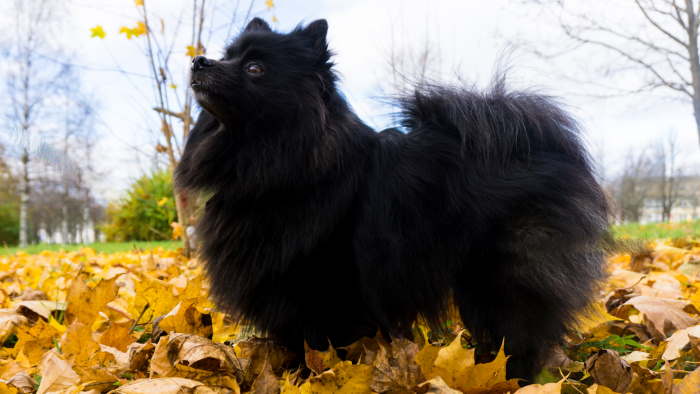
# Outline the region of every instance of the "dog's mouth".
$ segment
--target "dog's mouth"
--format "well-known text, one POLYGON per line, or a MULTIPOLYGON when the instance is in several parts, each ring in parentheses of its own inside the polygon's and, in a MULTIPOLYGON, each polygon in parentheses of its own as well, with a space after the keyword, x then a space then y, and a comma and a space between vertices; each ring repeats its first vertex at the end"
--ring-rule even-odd
POLYGON ((207 77, 203 75, 197 75, 199 74, 195 72, 194 71, 190 77, 190 86, 193 90, 197 91, 201 91, 210 86, 207 82, 207 77))

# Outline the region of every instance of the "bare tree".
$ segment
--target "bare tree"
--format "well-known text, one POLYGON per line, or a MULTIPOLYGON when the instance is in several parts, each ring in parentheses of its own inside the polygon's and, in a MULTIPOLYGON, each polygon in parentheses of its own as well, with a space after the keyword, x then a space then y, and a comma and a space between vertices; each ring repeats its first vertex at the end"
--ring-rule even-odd
POLYGON ((662 210, 662 220, 666 222, 670 221, 672 211, 679 201, 680 197, 680 185, 682 173, 682 169, 679 165, 679 148, 677 138, 675 133, 670 133, 656 145, 655 150, 653 168, 654 181, 658 199, 662 210))
MULTIPOLYGON (((600 48, 617 56, 625 64, 614 66, 616 71, 642 71, 646 77, 644 82, 631 91, 636 92, 663 89, 676 94, 692 103, 699 142, 700 142, 700 57, 698 43, 698 33, 700 26, 700 0, 630 0, 630 7, 634 8, 645 25, 641 32, 626 24, 606 23, 592 17, 584 12, 568 12, 574 7, 562 0, 552 1, 536 1, 540 3, 557 3, 563 12, 560 21, 563 32, 579 46, 590 46, 600 48)), ((561 55, 562 51, 550 55, 540 52, 547 57, 561 55)))
POLYGON ((9 31, 9 58, 13 66, 7 77, 7 88, 10 104, 10 110, 7 118, 10 124, 10 129, 18 132, 20 140, 20 160, 21 164, 20 187, 20 227, 19 242, 22 247, 28 243, 28 208, 30 197, 30 166, 32 159, 31 144, 43 127, 39 120, 47 109, 47 100, 54 90, 54 83, 65 71, 65 67, 45 61, 40 55, 50 50, 48 40, 56 13, 57 3, 49 0, 15 0, 12 9, 14 16, 14 26, 9 31))
POLYGON ((682 198, 681 192, 683 169, 679 164, 681 156, 676 134, 671 132, 664 137, 644 149, 629 152, 622 171, 612 185, 615 209, 618 219, 623 222, 637 222, 641 220, 645 210, 653 210, 660 213, 659 219, 667 222, 671 220, 671 213, 682 198))
MULTIPOLYGON (((186 86, 179 88, 173 83, 175 74, 173 66, 179 62, 173 58, 174 50, 181 48, 175 44, 179 30, 184 23, 183 18, 177 22, 174 30, 166 35, 161 23, 160 29, 152 25, 153 15, 148 1, 142 1, 139 8, 145 31, 145 53, 153 83, 156 104, 154 109, 159 119, 162 144, 156 146, 157 151, 166 155, 169 169, 171 174, 178 162, 182 151, 183 143, 193 125, 193 98, 191 90, 186 86), (175 126, 179 126, 180 131, 176 132, 175 126)), ((203 43, 206 33, 210 34, 214 28, 214 12, 222 12, 214 0, 192 0, 191 11, 181 13, 189 18, 190 31, 187 43, 188 55, 192 57, 206 53, 206 49, 203 43)), ((175 191, 175 199, 179 225, 186 230, 182 232, 184 251, 186 255, 190 254, 190 244, 187 231, 192 207, 175 191)), ((250 17, 254 0, 250 0, 246 6, 237 2, 233 9, 229 10, 231 17, 227 25, 228 32, 235 23, 247 20, 250 17), (247 12, 239 14, 239 7, 247 12)))
POLYGON ((640 221, 645 202, 649 199, 650 193, 649 185, 646 181, 652 172, 652 162, 649 153, 647 149, 636 151, 633 150, 629 152, 620 176, 615 182, 613 195, 615 208, 618 219, 622 222, 636 222, 640 221))

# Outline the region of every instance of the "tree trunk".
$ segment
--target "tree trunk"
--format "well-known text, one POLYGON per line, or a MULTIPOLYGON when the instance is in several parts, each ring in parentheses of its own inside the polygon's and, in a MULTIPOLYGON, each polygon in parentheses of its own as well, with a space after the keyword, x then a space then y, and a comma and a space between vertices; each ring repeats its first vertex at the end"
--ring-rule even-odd
POLYGON ((700 146, 700 92, 696 91, 694 94, 693 101, 694 111, 694 115, 696 126, 696 130, 698 138, 698 143, 700 146))
POLYGON ((29 155, 26 147, 21 157, 22 167, 22 171, 23 171, 20 184, 20 195, 19 240, 19 247, 26 247, 28 243, 28 216, 29 190, 29 171, 28 167, 29 161, 29 155))
POLYGON ((64 201, 64 205, 62 207, 61 235, 62 241, 62 243, 67 244, 73 243, 71 242, 68 227, 68 211, 65 199, 64 201))
POLYGON ((691 75, 692 89, 692 98, 694 111, 694 115, 696 123, 696 129, 698 136, 698 143, 700 146, 700 58, 698 48, 698 29, 695 12, 692 1, 685 1, 688 8, 688 46, 687 46, 689 57, 691 75))

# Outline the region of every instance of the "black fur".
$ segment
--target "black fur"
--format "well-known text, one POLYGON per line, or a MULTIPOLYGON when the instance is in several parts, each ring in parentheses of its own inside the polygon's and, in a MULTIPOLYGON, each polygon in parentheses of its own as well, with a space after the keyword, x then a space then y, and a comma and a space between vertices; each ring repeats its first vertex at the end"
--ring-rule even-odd
POLYGON ((193 89, 203 108, 175 174, 178 189, 212 193, 197 228, 202 240, 201 253, 212 283, 212 293, 221 308, 248 321, 278 341, 298 350, 305 339, 313 348, 346 344, 378 330, 393 336, 404 336, 418 316, 438 326, 453 301, 482 350, 496 349, 505 336, 510 376, 530 378, 541 366, 548 349, 559 341, 573 322, 573 316, 589 303, 596 283, 603 275, 601 241, 607 230, 607 206, 601 189, 595 180, 575 122, 552 99, 540 95, 507 91, 499 81, 487 93, 456 87, 422 86, 400 102, 406 134, 393 129, 376 134, 353 113, 335 85, 336 79, 325 40, 327 25, 323 19, 287 34, 272 32, 265 22, 256 18, 228 49, 223 60, 206 62, 192 74, 193 89), (246 72, 251 61, 263 70, 262 74, 246 72))

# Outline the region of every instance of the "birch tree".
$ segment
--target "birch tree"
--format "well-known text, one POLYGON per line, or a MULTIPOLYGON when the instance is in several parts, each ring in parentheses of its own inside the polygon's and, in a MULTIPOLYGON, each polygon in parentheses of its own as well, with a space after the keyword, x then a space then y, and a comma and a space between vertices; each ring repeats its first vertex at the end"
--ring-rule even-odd
MULTIPOLYGON (((641 72, 644 76, 643 81, 629 92, 661 90, 671 93, 689 103, 693 108, 697 135, 700 144, 700 59, 698 43, 698 33, 700 26, 700 0, 627 0, 631 12, 636 13, 642 22, 641 29, 625 24, 605 22, 586 13, 573 11, 576 4, 562 0, 553 0, 561 9, 560 25, 565 35, 575 43, 577 48, 581 46, 591 46, 607 51, 623 62, 613 67, 613 72, 641 72)), ((560 56, 562 52, 550 54, 540 51, 546 56, 560 56)), ((551 5, 552 1, 539 1, 535 2, 551 5)), ((609 6, 601 2, 600 7, 609 6)))
POLYGON ((10 106, 7 118, 10 129, 15 131, 18 141, 21 169, 19 178, 20 198, 20 223, 19 242, 20 246, 26 246, 28 241, 28 208, 31 192, 30 166, 33 159, 32 145, 42 128, 40 120, 47 109, 47 99, 54 89, 54 83, 66 70, 65 66, 47 61, 41 56, 52 50, 48 42, 57 13, 58 2, 47 0, 15 0, 11 8, 14 20, 13 28, 8 30, 10 36, 5 38, 9 40, 8 55, 11 66, 6 79, 6 87, 10 106))

